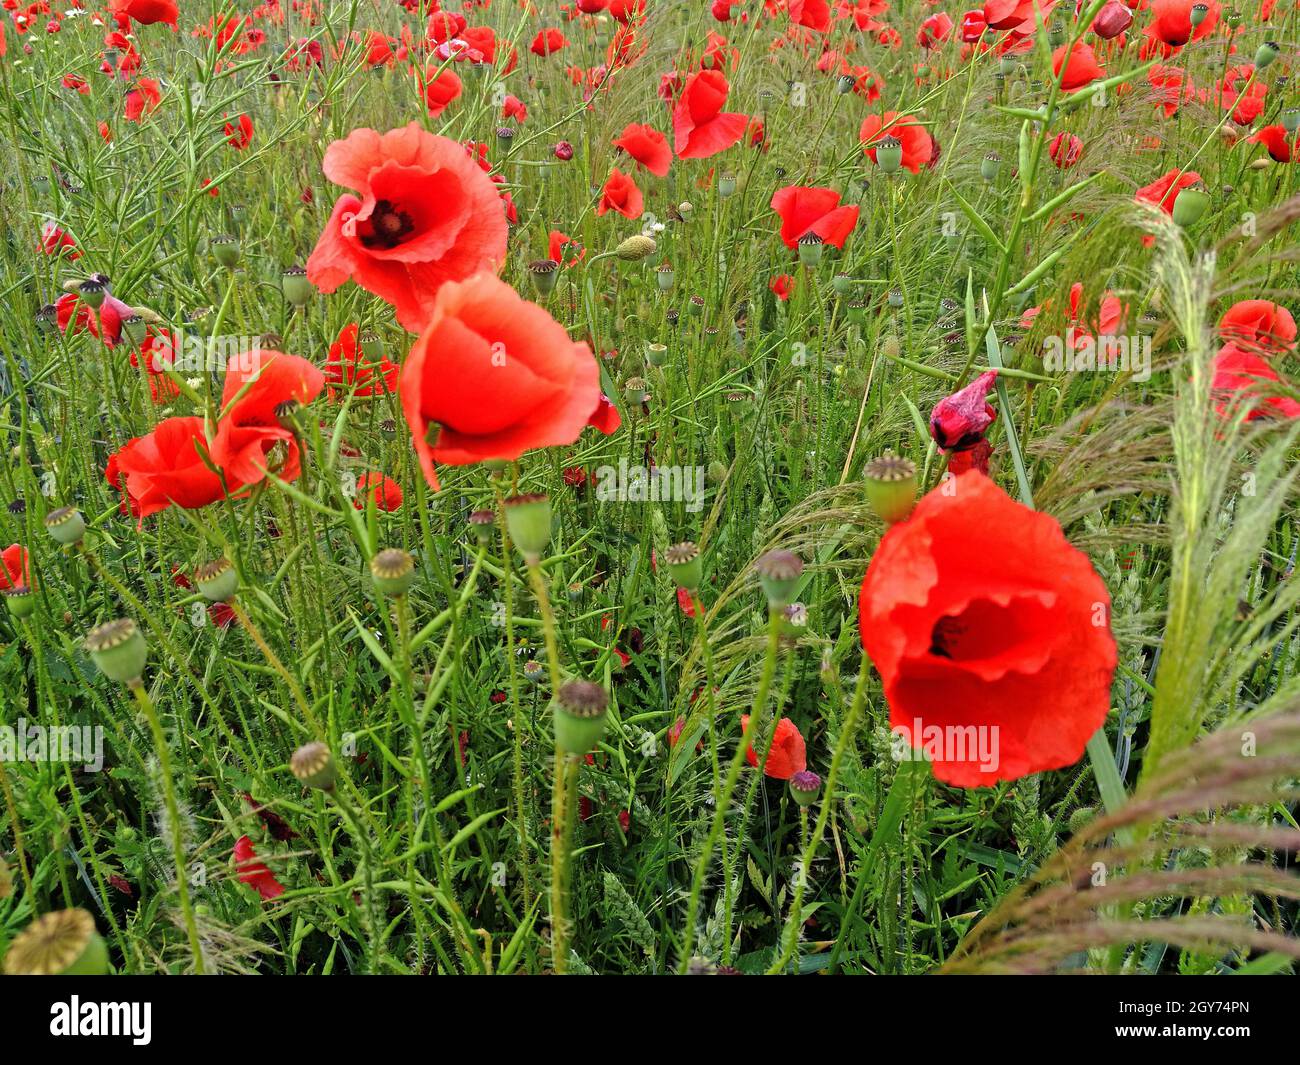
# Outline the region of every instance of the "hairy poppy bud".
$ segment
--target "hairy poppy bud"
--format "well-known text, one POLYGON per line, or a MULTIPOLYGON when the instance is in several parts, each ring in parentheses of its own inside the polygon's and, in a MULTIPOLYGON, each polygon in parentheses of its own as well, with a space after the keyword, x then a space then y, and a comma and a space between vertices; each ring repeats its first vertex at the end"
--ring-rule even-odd
POLYGON ((109 958, 106 945, 97 932, 92 915, 84 909, 74 908, 46 913, 38 917, 13 939, 5 956, 6 975, 19 976, 67 975, 84 976, 106 975, 109 971, 109 958))
POLYGON ((697 545, 689 540, 668 547, 665 553, 665 558, 670 575, 677 585, 692 593, 697 592, 702 578, 702 555, 697 545))
POLYGON ((133 686, 140 682, 147 658, 147 645, 134 620, 123 618, 108 622, 93 629, 85 636, 84 645, 97 668, 111 680, 133 686))
POLYGON ((643 234, 636 234, 625 239, 616 247, 616 255, 622 260, 631 262, 640 261, 653 254, 657 247, 656 242, 650 237, 643 234))
POLYGON ((507 498, 504 502, 504 511, 507 529, 511 539, 526 560, 536 562, 551 540, 551 511, 549 498, 543 493, 532 493, 507 498))
POLYGON ((554 146, 553 153, 556 158, 562 161, 568 161, 572 159, 574 154, 573 146, 568 141, 560 141, 554 146))
POLYGON ((54 540, 62 545, 72 545, 80 542, 86 530, 84 518, 76 507, 66 506, 50 511, 44 518, 44 526, 54 540))
POLYGON ((229 560, 223 557, 200 564, 193 573, 193 580, 201 595, 212 602, 225 602, 234 596, 238 588, 239 581, 237 572, 229 560))
POLYGON ((590 681, 572 680, 562 685, 555 698, 553 718, 556 747, 567 754, 582 754, 591 750, 604 735, 607 722, 608 695, 600 685, 590 681))
POLYGON ((794 773, 789 780, 789 787, 792 798, 801 807, 811 806, 816 800, 820 791, 822 781, 819 775, 809 770, 804 770, 794 773))
POLYGON ((290 759, 290 768, 295 778, 308 787, 326 791, 332 791, 336 781, 336 766, 330 749, 323 743, 314 741, 297 748, 290 759))
POLYGON ((778 609, 787 606, 792 602, 804 565, 802 560, 792 552, 778 549, 768 552, 759 558, 755 565, 760 579, 760 583, 768 602, 769 608, 778 609))
POLYGON ((866 496, 873 511, 888 525, 905 519, 910 513, 915 502, 917 488, 915 464, 910 460, 891 454, 886 454, 871 461, 866 468, 864 478, 866 496))
POLYGON ((406 593, 414 583, 415 577, 414 562, 410 554, 404 550, 396 548, 389 548, 377 552, 370 562, 370 570, 374 586, 379 593, 387 597, 395 597, 406 593))

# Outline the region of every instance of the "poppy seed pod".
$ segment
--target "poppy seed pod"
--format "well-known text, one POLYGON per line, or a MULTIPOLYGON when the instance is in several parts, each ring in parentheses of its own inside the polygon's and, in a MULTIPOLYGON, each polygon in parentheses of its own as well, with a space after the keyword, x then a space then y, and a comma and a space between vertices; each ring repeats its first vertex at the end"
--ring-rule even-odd
POLYGON ((648 342, 646 346, 646 360, 649 365, 657 367, 661 366, 666 362, 667 354, 667 346, 661 343, 648 342))
POLYGON ((512 541, 527 561, 537 561, 549 544, 551 536, 551 509, 548 496, 542 493, 531 493, 507 498, 504 502, 504 511, 507 529, 512 541))
POLYGON ((5 974, 14 976, 74 975, 79 976, 97 976, 109 973, 109 957, 106 945, 97 932, 92 915, 84 909, 74 908, 46 913, 38 917, 14 938, 5 956, 5 974))
POLYGON ((331 752, 327 745, 321 742, 315 741, 296 748, 290 760, 290 769, 296 779, 306 786, 328 792, 333 790, 336 780, 336 765, 331 752))
POLYGON ((143 342, 147 334, 147 324, 142 316, 138 314, 131 314, 122 320, 122 331, 131 342, 137 346, 143 342))
POLYGON ((804 565, 801 559, 791 551, 778 549, 768 552, 759 558, 755 565, 760 579, 760 583, 770 608, 779 609, 789 605, 793 600, 804 565))
POLYGON ((867 303, 862 300, 858 299, 849 301, 847 308, 849 321, 855 324, 861 324, 865 322, 867 315, 867 303))
POLYGON ((373 330, 368 330, 360 333, 358 340, 361 352, 371 359, 381 359, 385 353, 385 345, 381 336, 373 330))
POLYGON ((815 802, 819 794, 822 782, 819 775, 809 770, 804 770, 794 773, 789 780, 789 790, 796 804, 802 807, 809 807, 815 802))
POLYGON ((502 126, 497 128, 496 133, 496 137, 498 145, 503 151, 508 151, 512 145, 515 134, 514 128, 509 126, 502 126))
POLYGON ((133 686, 140 682, 147 658, 147 645, 134 620, 127 618, 122 618, 105 623, 91 630, 84 639, 84 646, 98 669, 111 680, 133 686))
POLYGON ((372 582, 379 593, 387 597, 395 597, 405 594, 415 582, 414 561, 409 553, 399 548, 387 548, 376 553, 370 561, 370 567, 372 582))
POLYGON ((665 553, 665 558, 670 575, 677 585, 691 593, 697 593, 702 577, 702 555, 697 545, 689 540, 668 547, 665 553))
POLYGON ((13 616, 23 618, 30 616, 35 608, 35 599, 30 587, 26 585, 18 585, 5 588, 2 591, 6 605, 13 616))
POLYGON ((1281 113, 1281 123, 1286 132, 1294 134, 1300 127, 1300 109, 1296 108, 1288 108, 1281 113))
POLYGON ((495 514, 492 510, 481 509, 471 513, 467 519, 471 531, 477 543, 482 546, 486 546, 491 543, 495 522, 495 514))
POLYGON ((63 545, 72 545, 80 542, 86 530, 84 518, 76 507, 66 506, 51 511, 45 516, 43 524, 53 539, 63 545))
POLYGON ((80 283, 78 290, 79 297, 87 306, 93 309, 99 309, 103 303, 107 290, 107 286, 96 278, 88 278, 80 283))
POLYGON ((241 256, 241 247, 239 242, 234 238, 228 235, 220 235, 211 240, 210 249, 214 258, 220 265, 228 270, 233 270, 239 263, 241 256))
POLYGON ((994 182, 999 174, 1001 159, 997 152, 989 152, 984 157, 981 162, 980 172, 983 179, 988 182, 994 182))
POLYGON ((879 141, 876 146, 876 161, 883 173, 894 174, 899 170, 902 162, 902 144, 896 137, 886 136, 879 141))
POLYGON ((193 572, 193 581, 202 596, 212 602, 226 602, 235 595, 239 583, 237 571, 228 559, 222 557, 200 564, 193 572))
POLYGON ((664 264, 659 267, 656 272, 656 281, 660 291, 668 292, 673 287, 674 279, 674 270, 672 266, 668 264, 664 264))
POLYGON ((583 754, 591 750, 600 740, 604 734, 607 722, 608 695, 600 685, 590 681, 573 680, 561 685, 554 702, 553 718, 555 741, 558 749, 568 754, 583 754))
POLYGON ((909 460, 890 453, 874 459, 867 465, 864 475, 865 494, 874 513, 888 524, 893 524, 906 518, 915 504, 917 488, 915 464, 909 460))
POLYGON ((531 684, 536 685, 540 684, 545 675, 545 670, 541 664, 534 660, 526 661, 521 670, 521 674, 525 681, 531 684))
POLYGON ((842 273, 836 273, 831 280, 833 290, 837 295, 844 296, 848 295, 853 291, 854 285, 854 280, 850 275, 842 273))
POLYGON ((848 74, 841 74, 837 80, 837 92, 843 96, 853 91, 856 83, 855 76, 848 74))
POLYGON ((809 231, 798 238, 798 254, 801 263, 807 266, 815 266, 820 263, 824 249, 824 239, 814 232, 809 231))
POLYGON ((1202 184, 1198 183, 1180 190, 1174 202, 1172 216, 1175 223, 1182 227, 1193 225, 1201 219, 1210 203, 1210 197, 1202 184))
POLYGON ((692 295, 688 301, 688 311, 693 317, 698 317, 703 314, 705 307, 705 303, 704 298, 698 295, 692 295))
POLYGON ((298 265, 284 271, 282 277, 282 290, 285 300, 295 307, 303 307, 310 301, 314 288, 312 284, 308 279, 306 270, 298 265))
POLYGON ((636 234, 625 239, 616 247, 616 254, 619 259, 630 262, 640 261, 655 253, 657 246, 653 238, 643 234, 636 234))
POLYGON ((732 196, 736 192, 737 184, 736 174, 728 172, 723 174, 719 179, 718 190, 720 196, 726 198, 732 196))
POLYGON ((642 377, 631 377, 624 383, 624 391, 630 401, 637 404, 644 403, 649 394, 647 382, 642 377))
POLYGON ((1271 65, 1280 55, 1280 48, 1278 44, 1268 41, 1260 45, 1255 54, 1254 62, 1257 70, 1261 70, 1271 65))
POLYGON ((528 265, 528 274, 536 292, 543 296, 548 295, 555 289, 559 276, 558 270, 559 264, 555 260, 547 259, 531 261, 528 265))

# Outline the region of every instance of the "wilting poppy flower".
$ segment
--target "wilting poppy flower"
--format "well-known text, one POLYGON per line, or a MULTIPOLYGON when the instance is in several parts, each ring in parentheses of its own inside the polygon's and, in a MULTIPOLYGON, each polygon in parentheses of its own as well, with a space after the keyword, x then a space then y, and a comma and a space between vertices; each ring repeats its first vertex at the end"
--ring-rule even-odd
POLYGON ((631 219, 640 218, 644 209, 644 202, 642 194, 632 178, 614 166, 601 192, 595 213, 599 216, 612 210, 631 219))
MULTIPOLYGON (((764 769, 764 775, 776 779, 788 780, 791 776, 806 769, 806 749, 804 739, 796 725, 788 718, 783 717, 778 722, 764 769)), ((751 743, 745 754, 749 765, 756 768, 759 760, 751 743)), ((742 730, 748 727, 750 715, 741 715, 742 730)))
POLYGON ((141 519, 175 504, 185 509, 197 509, 221 499, 225 494, 221 479, 209 468, 212 464, 202 417, 174 417, 162 420, 150 434, 132 439, 113 456, 113 468, 119 479, 118 483, 132 503, 132 512, 141 519))
POLYGON ((1294 349, 1297 330, 1293 315, 1285 308, 1269 300, 1255 299, 1236 302, 1221 318, 1218 325, 1221 338, 1246 350, 1266 355, 1280 354, 1294 349))
POLYGON ((782 220, 780 236, 787 248, 795 248, 800 237, 810 232, 820 236, 824 242, 840 249, 855 226, 859 216, 859 207, 855 205, 840 205, 840 195, 832 189, 819 187, 787 186, 774 192, 770 205, 782 220))
POLYGON ((721 111, 730 89, 724 74, 715 70, 701 70, 693 74, 687 82, 673 111, 674 151, 678 158, 686 159, 710 157, 737 143, 744 134, 749 118, 743 113, 725 113, 721 111))
POLYGON ((175 31, 178 27, 178 7, 175 0, 113 0, 110 6, 110 11, 115 17, 124 15, 142 25, 162 23, 170 26, 175 31))
POLYGON ((1200 40, 1212 34, 1218 22, 1221 8, 1217 0, 1153 0, 1151 5, 1152 21, 1145 32, 1152 38, 1166 45, 1176 47, 1184 45, 1190 40, 1200 40), (1209 8, 1202 22, 1193 29, 1191 20, 1192 8, 1198 3, 1203 3, 1209 8))
POLYGON ((31 586, 30 565, 28 554, 22 546, 16 543, 4 549, 0 558, 0 589, 31 586))
POLYGON ((581 261, 585 256, 586 249, 571 237, 557 230, 551 230, 548 235, 548 258, 566 267, 570 267, 581 261), (570 257, 565 259, 565 249, 570 250, 570 257))
POLYGON ((873 162, 877 161, 876 148, 880 140, 888 136, 899 140, 902 150, 902 166, 914 173, 918 173, 923 166, 928 166, 935 153, 935 145, 929 133, 911 116, 906 115, 900 116, 897 112, 888 111, 882 116, 872 114, 865 118, 860 128, 859 138, 867 155, 873 162))
POLYGON ((263 900, 272 900, 283 894, 284 889, 266 865, 259 861, 250 838, 246 835, 239 837, 234 849, 234 856, 239 880, 255 889, 263 900))
POLYGON ((231 484, 250 485, 261 481, 268 471, 268 454, 277 444, 284 443, 287 449, 282 465, 273 472, 284 481, 293 481, 300 473, 298 444, 294 432, 283 424, 286 404, 307 405, 317 397, 324 386, 324 374, 310 362, 298 356, 267 349, 255 348, 227 366, 221 402, 221 414, 212 447, 213 458, 231 484))
POLYGON ((251 118, 245 113, 241 113, 235 122, 225 122, 224 129, 227 142, 237 150, 244 150, 251 144, 254 130, 251 118))
POLYGON ((1049 155, 1052 161, 1058 168, 1063 170, 1072 167, 1078 163, 1083 153, 1083 142, 1075 135, 1063 132, 1058 134, 1049 142, 1049 155))
POLYGON ((1110 595, 1084 554, 1068 544, 1057 521, 1015 502, 983 474, 968 471, 926 494, 909 517, 885 533, 863 579, 860 601, 860 631, 865 649, 880 673, 895 732, 930 755, 936 778, 959 787, 983 786, 1073 764, 1106 717, 1117 653, 1109 627, 1110 595), (988 730, 983 743, 976 739, 980 728, 988 730))
POLYGON ((341 330, 337 339, 330 347, 324 373, 330 397, 334 397, 336 390, 350 389, 359 397, 395 393, 399 367, 382 355, 375 362, 358 347, 358 324, 350 323, 341 330))
POLYGON ((436 462, 459 465, 489 460, 513 460, 529 449, 574 443, 599 404, 599 367, 586 344, 572 341, 566 329, 539 306, 520 297, 510 286, 486 272, 461 283, 449 283, 439 290, 428 323, 403 364, 399 385, 403 409, 427 481, 437 489, 436 462))
POLYGON ((996 418, 997 412, 987 401, 987 395, 996 382, 996 372, 991 370, 981 374, 960 390, 939 401, 931 413, 930 432, 937 445, 945 452, 966 450, 976 445, 996 418))
POLYGON ((1282 125, 1270 125, 1261 128, 1249 138, 1250 142, 1264 145, 1269 155, 1274 161, 1282 163, 1290 163, 1293 159, 1297 139, 1295 134, 1288 133, 1282 125))
POLYGON ((671 166, 672 153, 664 135, 651 126, 632 123, 627 126, 619 137, 613 141, 614 146, 620 148, 652 173, 660 177, 666 176, 671 166))
POLYGON ((1221 417, 1229 417, 1241 403, 1246 409, 1245 421, 1251 421, 1271 417, 1279 417, 1291 420, 1300 417, 1300 402, 1270 387, 1283 380, 1267 359, 1258 354, 1244 350, 1235 343, 1226 343, 1214 357, 1211 387, 1216 396, 1215 410, 1221 417))
POLYGON ((1084 87, 1096 80, 1105 76, 1105 71, 1098 62, 1094 50, 1090 45, 1078 41, 1072 46, 1061 46, 1052 53, 1052 73, 1060 79, 1061 89, 1065 92, 1072 92, 1084 87))
POLYGON ((377 510, 384 512, 397 511, 402 505, 404 497, 401 487, 393 480, 385 475, 375 472, 366 472, 357 482, 357 491, 353 501, 355 509, 364 509, 368 504, 370 498, 374 499, 377 510))
POLYGON ((341 196, 307 264, 308 279, 327 294, 349 279, 394 305, 399 324, 417 333, 429 317, 439 285, 485 270, 496 270, 505 257, 507 224, 496 187, 457 142, 425 132, 414 123, 383 134, 363 127, 327 148, 322 168, 329 179, 360 194, 341 196))
POLYGON ((555 28, 547 28, 538 32, 530 46, 530 51, 539 56, 546 56, 556 53, 565 47, 568 43, 562 32, 555 28))

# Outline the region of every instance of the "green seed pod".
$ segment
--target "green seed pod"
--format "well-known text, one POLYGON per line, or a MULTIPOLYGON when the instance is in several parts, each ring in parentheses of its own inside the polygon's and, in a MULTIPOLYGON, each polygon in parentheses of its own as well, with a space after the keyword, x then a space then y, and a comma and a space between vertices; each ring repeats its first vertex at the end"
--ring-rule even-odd
POLYGON ((285 300, 295 307, 303 307, 311 300, 315 288, 307 278, 305 268, 296 266, 285 270, 282 276, 282 290, 285 300))
POLYGON ((894 174, 900 169, 902 160, 902 146, 899 140, 891 136, 886 136, 876 144, 876 161, 883 173, 894 174))
POLYGON ((553 704, 553 716, 555 740, 558 750, 568 754, 583 754, 591 750, 603 737, 607 722, 608 695, 600 685, 590 681, 574 680, 561 685, 553 704))
POLYGON ((917 491, 916 470, 914 462, 889 453, 873 460, 867 465, 864 477, 865 493, 872 509, 887 525, 906 519, 914 505, 917 491))
POLYGON ((798 254, 801 263, 807 266, 815 266, 819 264, 822 258, 824 249, 824 239, 816 233, 809 231, 798 238, 798 254))
POLYGON ((1254 62, 1257 70, 1263 70, 1272 64, 1280 54, 1280 48, 1278 44, 1270 41, 1260 45, 1255 54, 1254 62))
POLYGON ((665 559, 670 575, 677 585, 693 594, 697 592, 702 578, 702 555, 697 545, 689 540, 668 547, 665 553, 665 559))
POLYGON ((549 499, 544 493, 532 493, 507 498, 504 502, 504 512, 508 532, 513 543, 527 560, 536 561, 549 544, 551 536, 551 509, 549 499))
POLYGON ((647 342, 646 347, 646 360, 649 365, 657 367, 664 365, 667 358, 667 346, 661 343, 651 342, 647 342))
POLYGON ((1000 156, 995 152, 988 152, 981 161, 981 177, 987 182, 991 182, 995 181, 998 175, 1001 163, 1000 156))
POLYGON ((330 749, 323 743, 314 741, 297 748, 290 759, 290 769, 296 779, 306 786, 328 792, 333 790, 336 780, 336 766, 330 749))
POLYGON ((97 668, 111 680, 130 685, 139 683, 146 663, 148 650, 147 645, 134 620, 126 618, 111 621, 92 629, 85 638, 84 645, 97 668))
POLYGON ((675 275, 673 267, 667 263, 659 267, 656 272, 656 281, 660 291, 666 292, 672 289, 675 275))
POLYGON ((1281 119, 1281 123, 1287 132, 1293 134, 1300 128, 1300 109, 1296 108, 1288 108, 1282 112, 1281 119))
POLYGON ((1183 189, 1179 192, 1174 202, 1172 214, 1174 222, 1182 227, 1191 226, 1200 220, 1209 206, 1210 198, 1203 185, 1198 183, 1183 189))
POLYGON ((76 908, 49 912, 38 917, 13 939, 5 956, 6 975, 23 976, 56 975, 96 976, 109 973, 109 958, 106 945, 96 930, 93 917, 85 909, 76 908))
POLYGON ((359 345, 363 354, 372 360, 380 360, 385 354, 385 345, 381 336, 372 330, 368 330, 359 334, 359 345))
POLYGON ((77 507, 65 506, 49 512, 44 519, 44 526, 54 540, 62 545, 72 545, 80 542, 86 530, 85 522, 77 507))
POLYGON ((467 519, 470 530, 477 544, 481 546, 487 546, 491 543, 495 527, 495 514, 492 510, 480 509, 471 513, 467 519))
POLYGON ((7 608, 12 615, 19 618, 25 618, 31 615, 35 608, 35 598, 30 587, 26 585, 19 585, 6 588, 2 591, 7 608))
POLYGON ((529 275, 535 290, 539 295, 548 295, 555 289, 559 276, 559 265, 555 260, 547 259, 530 261, 527 268, 529 275))
POLYGON ((232 598, 237 592, 239 581, 237 572, 229 560, 223 557, 200 564, 194 571, 193 580, 201 595, 213 602, 225 602, 232 598))
POLYGON ((1195 28, 1200 26, 1205 20, 1209 12, 1209 6, 1205 3, 1196 3, 1190 8, 1189 18, 1191 27, 1195 28))
POLYGON ((228 270, 234 270, 241 258, 241 247, 239 241, 228 235, 220 235, 211 240, 210 249, 215 260, 223 267, 228 270))
POLYGON ((854 288, 854 280, 850 275, 842 273, 838 273, 833 276, 831 284, 834 291, 837 295, 846 296, 850 294, 854 288))
POLYGON ((370 568, 373 585, 380 594, 387 597, 396 597, 404 594, 413 586, 415 579, 414 561, 409 553, 399 548, 387 548, 376 553, 370 561, 370 568))
POLYGON ((719 195, 724 198, 732 196, 736 192, 737 184, 737 179, 734 173, 728 172, 720 175, 718 187, 719 195))
POLYGON ((793 600, 804 565, 801 559, 792 552, 779 549, 768 552, 759 558, 755 565, 760 579, 760 583, 770 608, 779 609, 789 605, 793 600))
POLYGON ((802 807, 809 807, 815 802, 820 792, 822 782, 818 774, 807 770, 803 770, 793 774, 789 781, 789 789, 792 797, 797 804, 802 807))
POLYGON ((147 334, 148 326, 143 317, 138 314, 132 314, 122 320, 122 331, 131 342, 137 346, 143 342, 147 334))
POLYGON ((91 308, 97 310, 102 306, 107 290, 106 286, 101 282, 93 278, 82 281, 78 287, 78 291, 81 301, 91 308))

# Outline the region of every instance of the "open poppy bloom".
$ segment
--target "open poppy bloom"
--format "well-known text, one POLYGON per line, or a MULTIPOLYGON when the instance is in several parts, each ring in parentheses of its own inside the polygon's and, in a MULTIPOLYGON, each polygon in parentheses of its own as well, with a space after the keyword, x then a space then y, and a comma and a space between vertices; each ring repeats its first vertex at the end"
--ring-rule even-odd
POLYGON ((1218 325, 1220 336, 1246 350, 1266 355, 1279 354, 1294 350, 1297 331, 1295 320, 1287 309, 1269 300, 1254 299, 1238 301, 1221 318, 1218 325))
POLYGON ((402 506, 404 497, 400 485, 386 475, 375 472, 367 472, 357 480, 357 492, 352 505, 357 509, 364 509, 373 497, 376 509, 382 512, 394 512, 402 506))
POLYGON ((643 196, 632 177, 621 172, 618 168, 614 166, 603 188, 595 212, 598 217, 612 210, 630 219, 638 219, 645 209, 643 196))
POLYGON ((346 139, 332 143, 325 153, 322 169, 332 182, 356 190, 358 195, 341 195, 306 267, 309 280, 327 294, 349 279, 392 304, 400 325, 417 333, 430 315, 438 288, 445 282, 459 280, 484 270, 495 271, 505 257, 507 224, 496 186, 457 142, 425 132, 416 123, 382 134, 367 128, 355 129, 346 139))
MULTIPOLYGON (((777 725, 764 769, 764 775, 776 779, 789 780, 794 774, 806 770, 806 750, 805 741, 796 725, 788 718, 782 717, 777 725)), ((757 754, 751 744, 745 753, 749 766, 757 768, 759 762, 757 754)), ((741 715, 742 731, 749 726, 750 715, 741 715)))
POLYGON ((150 434, 132 439, 111 458, 106 477, 121 488, 130 501, 132 514, 141 519, 175 504, 185 509, 197 509, 219 500, 226 494, 220 477, 212 471, 203 419, 199 417, 175 417, 162 420, 150 434))
POLYGON ((29 555, 22 546, 16 543, 4 549, 0 558, 0 589, 31 586, 29 555))
POLYGON ((1061 89, 1067 93, 1080 89, 1105 76, 1105 71, 1099 63, 1092 47, 1082 42, 1077 42, 1072 46, 1061 46, 1054 51, 1052 57, 1053 74, 1060 78, 1061 89))
POLYGON ((1056 5, 1056 0, 986 0, 983 11, 986 23, 989 28, 997 30, 1012 30, 1020 35, 1028 37, 1034 34, 1037 22, 1041 21, 1044 27, 1048 26, 1051 13, 1056 5))
POLYGON ((357 323, 348 323, 340 332, 337 339, 330 347, 324 373, 330 397, 334 398, 337 391, 351 390, 358 398, 395 393, 399 367, 383 356, 374 361, 359 349, 357 323))
POLYGON ((883 116, 872 114, 865 118, 860 128, 859 138, 867 155, 873 163, 877 161, 876 147, 884 137, 893 137, 899 141, 902 151, 901 165, 915 174, 934 157, 934 143, 929 133, 915 118, 888 110, 883 116))
POLYGON ((1280 375, 1267 358, 1229 342, 1222 347, 1214 358, 1211 387, 1216 396, 1215 409, 1220 416, 1226 418, 1232 415, 1237 404, 1243 405, 1246 411, 1245 420, 1252 421, 1272 417, 1279 417, 1290 420, 1300 417, 1300 402, 1272 387, 1283 383, 1280 375))
POLYGON ((234 855, 239 881, 255 889, 263 900, 272 900, 283 894, 284 889, 266 865, 258 860, 252 840, 245 834, 235 844, 234 855))
POLYGON ((883 537, 864 577, 859 603, 862 644, 881 675, 895 733, 929 755, 937 779, 961 787, 983 786, 1073 764, 1107 715, 1117 651, 1109 626, 1110 602, 1106 587, 1084 554, 1069 544, 1056 520, 1017 503, 981 473, 967 471, 928 493, 907 519, 892 526, 883 537))
POLYGON ((587 344, 573 341, 565 328, 543 308, 520 297, 510 286, 487 273, 440 288, 428 324, 404 361, 399 383, 402 406, 426 480, 436 489, 438 485, 434 462, 461 465, 490 460, 513 460, 529 449, 574 443, 600 404, 599 368, 587 344))
POLYGON ((110 13, 116 17, 125 16, 142 25, 149 25, 161 23, 168 25, 175 31, 178 27, 178 6, 175 0, 113 0, 110 6, 110 13))
POLYGON ((1295 158, 1296 135, 1288 133, 1283 125, 1275 124, 1262 127, 1249 138, 1250 142, 1264 145, 1269 155, 1275 162, 1289 163, 1295 158))
POLYGON ((673 111, 674 153, 681 159, 708 158, 736 144, 744 134, 748 124, 748 116, 742 113, 725 113, 721 111, 729 91, 729 86, 724 74, 715 70, 701 70, 690 76, 673 111))
POLYGON ((810 232, 820 236, 824 242, 840 249, 857 223, 860 208, 856 205, 840 205, 840 195, 831 188, 795 186, 787 186, 774 192, 770 205, 782 219, 780 235, 787 248, 795 248, 800 237, 810 232))
POLYGON ((1154 0, 1151 5, 1152 21, 1145 32, 1151 38, 1168 46, 1179 47, 1191 40, 1200 40, 1213 33, 1219 19, 1221 7, 1217 0, 1154 0), (1192 9, 1198 3, 1204 3, 1208 9, 1200 24, 1194 28, 1191 21, 1192 9))
POLYGON ((546 28, 537 33, 530 46, 530 51, 534 54, 544 57, 556 53, 565 47, 568 43, 562 32, 555 28, 546 28))
POLYGON ((316 398, 324 386, 324 374, 311 363, 298 356, 265 349, 256 348, 227 367, 221 402, 221 414, 212 447, 213 460, 222 468, 231 487, 256 484, 269 472, 269 452, 281 442, 286 448, 284 460, 274 472, 282 480, 293 481, 300 473, 298 444, 294 432, 285 425, 285 409, 295 404, 307 405, 316 398))
POLYGON ((664 135, 651 126, 633 123, 628 125, 620 136, 613 141, 614 146, 621 149, 652 173, 660 177, 666 176, 671 166, 672 152, 664 135))

